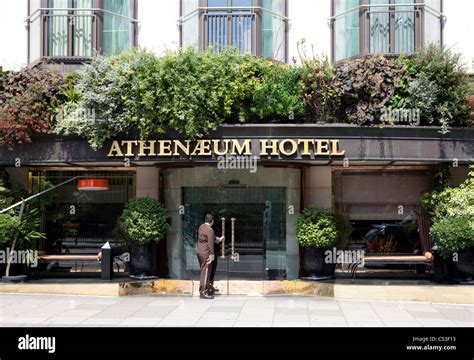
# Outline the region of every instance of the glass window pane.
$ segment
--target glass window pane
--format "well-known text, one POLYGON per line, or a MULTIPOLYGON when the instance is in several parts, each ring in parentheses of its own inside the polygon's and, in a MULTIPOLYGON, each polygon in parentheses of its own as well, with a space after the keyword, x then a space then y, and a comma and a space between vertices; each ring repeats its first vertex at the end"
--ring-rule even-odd
POLYGON ((131 49, 133 45, 134 27, 132 22, 125 18, 118 16, 119 15, 130 18, 133 17, 133 0, 108 0, 104 2, 104 9, 114 14, 104 13, 104 28, 103 39, 104 55, 117 55, 124 51, 131 49))
POLYGON ((184 16, 193 12, 194 11, 196 11, 198 7, 198 1, 200 0, 182 0, 182 16, 184 16))
MULTIPOLYGON (((390 50, 390 15, 388 7, 375 7, 370 10, 370 31, 369 35, 370 51, 371 54, 384 53, 388 53, 390 50)), ((371 0, 371 5, 387 4, 387 0, 371 0)))
POLYGON ((285 15, 285 0, 263 0, 262 5, 263 8, 261 25, 262 41, 262 47, 261 52, 263 57, 276 60, 281 62, 285 62, 286 48, 286 37, 285 35, 286 25, 284 17, 285 15))
POLYGON ((235 7, 251 7, 252 5, 252 0, 233 0, 232 2, 232 6, 235 7))
MULTIPOLYGON (((68 56, 68 10, 51 10, 47 18, 48 29, 49 33, 48 40, 48 56, 68 56)), ((68 0, 48 0, 48 7, 60 9, 68 8, 68 0)))
POLYGON ((228 5, 227 0, 208 0, 208 7, 227 7, 228 5))
POLYGON ((182 14, 181 35, 182 47, 185 48, 192 46, 198 48, 198 44, 199 28, 198 21, 199 21, 197 9, 198 7, 198 0, 182 0, 182 14))
MULTIPOLYGON (((78 56, 92 56, 92 29, 93 11, 77 11, 75 15, 73 29, 74 33, 73 42, 74 40, 73 51, 73 55, 78 56)), ((93 0, 74 0, 74 7, 77 9, 91 9, 93 6, 93 0)))
POLYGON ((432 43, 439 45, 441 44, 441 22, 438 14, 434 10, 440 11, 441 7, 440 0, 425 0, 425 4, 433 9, 427 7, 425 10, 425 45, 432 43))
MULTIPOLYGON (((395 53, 410 52, 415 52, 415 12, 414 7, 406 6, 397 7, 397 12, 395 18, 395 53)), ((408 4, 413 3, 413 0, 397 0, 396 4, 408 4)))
POLYGON ((335 37, 335 60, 338 61, 359 54, 359 9, 357 8, 359 5, 359 0, 335 0, 334 5, 335 15, 348 11, 355 8, 355 10, 351 11, 346 14, 336 18, 334 25, 335 37))
MULTIPOLYGON (((29 61, 33 62, 37 60, 41 57, 41 48, 40 48, 42 36, 40 26, 42 21, 42 17, 40 12, 36 12, 34 16, 31 19, 29 31, 29 37, 30 55, 29 61)), ((32 0, 30 3, 30 14, 32 14, 41 7, 40 0, 32 0)))

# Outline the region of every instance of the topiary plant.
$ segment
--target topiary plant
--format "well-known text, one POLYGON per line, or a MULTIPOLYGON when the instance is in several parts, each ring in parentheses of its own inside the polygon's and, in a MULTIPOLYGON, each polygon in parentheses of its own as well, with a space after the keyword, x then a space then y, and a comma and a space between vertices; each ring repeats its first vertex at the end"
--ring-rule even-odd
POLYGON ((128 244, 137 243, 144 244, 152 242, 159 242, 164 236, 169 227, 166 217, 166 210, 159 201, 147 197, 145 198, 131 198, 126 204, 118 223, 118 231, 124 242, 128 244))
POLYGON ((329 212, 312 207, 304 209, 297 219, 296 224, 297 239, 300 245, 304 247, 315 247, 328 248, 333 245, 337 238, 337 231, 333 217, 329 212))

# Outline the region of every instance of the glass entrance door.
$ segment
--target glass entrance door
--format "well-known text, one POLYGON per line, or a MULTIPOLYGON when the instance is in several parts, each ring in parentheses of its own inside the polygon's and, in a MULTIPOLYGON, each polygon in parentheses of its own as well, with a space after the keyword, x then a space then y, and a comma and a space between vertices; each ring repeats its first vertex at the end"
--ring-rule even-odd
POLYGON ((192 273, 192 277, 197 279, 199 272, 195 250, 198 228, 202 224, 207 213, 213 214, 215 219, 214 229, 217 236, 225 235, 225 242, 215 247, 215 251, 217 260, 215 276, 215 281, 234 279, 247 280, 256 280, 286 278, 286 187, 227 187, 186 187, 182 189, 184 209, 184 213, 182 230, 184 262, 186 263, 186 269, 192 273))

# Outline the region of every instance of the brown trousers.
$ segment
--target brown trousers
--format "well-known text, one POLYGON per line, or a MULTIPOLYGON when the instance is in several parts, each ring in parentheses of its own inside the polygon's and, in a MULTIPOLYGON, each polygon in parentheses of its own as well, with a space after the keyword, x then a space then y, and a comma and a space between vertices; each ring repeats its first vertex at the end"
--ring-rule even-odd
POLYGON ((202 293, 208 289, 209 281, 211 270, 212 264, 214 263, 207 264, 206 262, 209 257, 208 254, 200 254, 198 253, 197 255, 201 271, 200 278, 200 284, 199 289, 200 293, 202 293))

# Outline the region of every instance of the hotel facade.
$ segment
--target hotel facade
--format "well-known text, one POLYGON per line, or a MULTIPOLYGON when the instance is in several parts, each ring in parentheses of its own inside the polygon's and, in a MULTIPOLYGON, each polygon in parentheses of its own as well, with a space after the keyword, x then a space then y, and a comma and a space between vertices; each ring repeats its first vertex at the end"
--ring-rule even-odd
MULTIPOLYGON (((441 164, 448 164, 454 186, 463 182, 474 159, 474 128, 454 128, 443 134, 438 127, 418 126, 405 117, 396 125, 366 127, 341 123, 325 124, 296 124, 290 118, 286 124, 224 125, 201 139, 191 140, 174 131, 145 140, 134 134, 109 141, 99 150, 92 149, 86 140, 71 136, 40 136, 32 143, 12 147, 0 146, 0 166, 5 167, 11 181, 35 193, 50 183, 56 184, 78 175, 109 179, 110 191, 81 195, 76 192, 74 183, 65 185, 42 215, 43 229, 52 240, 57 216, 72 206, 76 211, 70 220, 77 227, 64 241, 72 249, 100 247, 105 240, 115 243, 115 225, 126 201, 132 197, 149 197, 160 200, 166 208, 170 224, 166 238, 156 248, 157 274, 174 279, 192 279, 199 268, 195 254, 196 232, 206 212, 213 212, 221 232, 224 226, 227 243, 218 264, 218 279, 297 279, 301 274, 301 252, 296 239, 295 221, 302 209, 311 206, 347 214, 354 226, 353 245, 356 249, 373 224, 395 224, 414 217, 422 194, 429 191, 432 169, 441 164)), ((135 47, 149 49, 159 55, 172 48, 195 46, 203 50, 210 46, 222 48, 232 45, 242 51, 282 63, 291 63, 298 58, 297 42, 303 37, 316 53, 324 52, 335 62, 375 54, 394 55, 415 53, 427 43, 436 43, 454 47, 461 53, 468 72, 473 73, 474 47, 471 37, 473 4, 468 0, 424 0, 416 2, 404 0, 195 0, 24 0, 0 2, 1 63, 5 70, 16 70, 23 66, 42 66, 41 61, 47 59, 50 66, 62 72, 79 70, 97 54, 111 56, 135 47)), ((49 244, 45 240, 42 245, 47 252, 49 244)))

